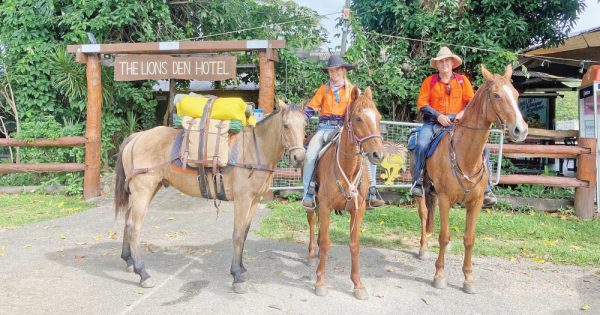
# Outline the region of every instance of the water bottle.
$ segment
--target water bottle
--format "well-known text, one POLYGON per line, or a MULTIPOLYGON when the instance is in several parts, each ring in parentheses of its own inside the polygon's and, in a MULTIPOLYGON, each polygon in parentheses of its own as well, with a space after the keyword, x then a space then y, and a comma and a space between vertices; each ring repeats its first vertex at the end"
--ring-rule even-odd
POLYGON ((255 119, 257 123, 264 118, 264 114, 263 109, 254 109, 253 114, 255 119))

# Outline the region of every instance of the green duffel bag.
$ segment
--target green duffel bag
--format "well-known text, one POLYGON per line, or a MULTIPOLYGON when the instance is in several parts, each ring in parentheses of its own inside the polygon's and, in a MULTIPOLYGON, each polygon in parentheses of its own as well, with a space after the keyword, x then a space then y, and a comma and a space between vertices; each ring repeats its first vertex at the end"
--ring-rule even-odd
POLYGON ((231 120, 229 127, 229 132, 232 133, 236 134, 240 132, 242 130, 243 126, 241 121, 237 120, 231 120))

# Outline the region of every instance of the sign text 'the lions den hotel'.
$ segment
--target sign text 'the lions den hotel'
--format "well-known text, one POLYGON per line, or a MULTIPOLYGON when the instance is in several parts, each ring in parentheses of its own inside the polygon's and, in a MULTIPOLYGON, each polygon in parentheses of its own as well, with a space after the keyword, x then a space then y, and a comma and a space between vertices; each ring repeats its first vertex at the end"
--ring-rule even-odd
POLYGON ((232 56, 222 56, 201 58, 197 57, 176 57, 156 55, 122 55, 116 57, 114 62, 115 72, 115 81, 155 80, 164 79, 179 79, 215 81, 230 79, 236 77, 236 57, 232 56))

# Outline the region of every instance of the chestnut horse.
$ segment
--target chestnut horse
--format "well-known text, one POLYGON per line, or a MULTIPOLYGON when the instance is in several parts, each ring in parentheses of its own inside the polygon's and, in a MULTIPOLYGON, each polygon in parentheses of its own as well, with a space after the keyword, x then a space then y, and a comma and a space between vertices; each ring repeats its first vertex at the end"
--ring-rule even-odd
MULTIPOLYGON (((325 296, 327 292, 325 277, 325 267, 327 256, 331 243, 329 236, 329 223, 332 210, 346 210, 351 214, 350 227, 351 279, 354 284, 354 294, 356 298, 363 300, 368 298, 368 294, 360 279, 359 269, 360 235, 361 224, 366 208, 366 200, 369 184, 367 165, 364 155, 374 164, 380 164, 384 157, 384 149, 379 127, 381 116, 374 105, 370 88, 366 89, 364 95, 360 96, 356 86, 351 92, 351 102, 348 106, 345 121, 337 141, 328 148, 318 162, 316 177, 318 185, 317 202, 319 225, 319 231, 318 240, 320 261, 317 270, 317 279, 315 287, 315 293, 320 296, 325 296)), ((315 246, 314 233, 316 217, 316 211, 307 212, 307 217, 310 228, 309 261, 315 258, 315 246)))
MULTIPOLYGON (((231 268, 233 279, 233 288, 236 293, 247 293, 247 286, 242 276, 246 270, 242 261, 243 248, 253 216, 262 195, 269 189, 276 164, 281 158, 285 150, 289 151, 292 164, 296 167, 300 167, 304 159, 305 115, 301 109, 293 105, 289 106, 280 101, 278 109, 258 123, 255 128, 247 126, 237 137, 240 149, 237 161, 231 171, 223 175, 224 187, 228 197, 234 201, 233 258, 231 268)), ((142 223, 150 202, 161 187, 169 184, 185 194, 198 197, 202 196, 199 187, 197 174, 179 171, 169 165, 176 157, 171 156, 171 148, 179 130, 162 126, 131 135, 121 146, 116 166, 115 215, 125 213, 125 222, 122 257, 126 262, 128 271, 133 271, 140 276, 140 286, 152 288, 153 284, 141 258, 140 246, 140 234, 142 223)))
POLYGON ((417 198, 421 227, 419 258, 424 259, 427 247, 427 233, 433 232, 433 219, 436 199, 439 200, 440 223, 439 246, 439 254, 435 264, 436 270, 433 282, 434 287, 441 289, 447 286, 444 268, 446 247, 450 240, 449 227, 449 212, 453 204, 463 202, 466 208, 466 225, 464 235, 464 254, 463 269, 464 277, 463 290, 468 293, 475 293, 471 259, 474 244, 477 219, 482 207, 484 193, 489 173, 482 155, 487 142, 491 125, 495 123, 507 129, 511 139, 520 143, 527 137, 528 127, 523 118, 518 106, 518 93, 511 84, 512 66, 508 65, 503 76, 490 73, 482 64, 481 69, 485 81, 465 109, 463 118, 442 139, 435 152, 426 162, 426 174, 424 179, 425 197, 417 198))

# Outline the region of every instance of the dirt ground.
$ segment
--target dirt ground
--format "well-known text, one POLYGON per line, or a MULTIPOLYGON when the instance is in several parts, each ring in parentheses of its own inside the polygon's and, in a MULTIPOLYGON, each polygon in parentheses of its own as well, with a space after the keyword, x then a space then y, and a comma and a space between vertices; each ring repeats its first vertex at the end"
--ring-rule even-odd
MULTIPOLYGON (((211 201, 187 197, 170 188, 161 191, 151 205, 142 230, 144 261, 156 284, 155 288, 145 289, 138 286, 139 277, 125 271, 125 264, 120 258, 123 222, 121 218, 115 222, 111 198, 99 198, 91 210, 71 216, 15 229, 0 229, 0 314, 86 313, 91 314, 146 314, 153 313, 238 314, 530 314, 600 314, 600 273, 597 268, 586 268, 492 258, 474 257, 474 266, 478 292, 472 295, 462 292, 462 257, 451 255, 447 258, 448 289, 438 290, 431 286, 434 270, 434 254, 423 262, 415 258, 416 250, 392 250, 362 247, 360 272, 371 297, 366 301, 356 300, 352 294, 352 283, 349 278, 350 260, 348 246, 333 245, 327 268, 329 294, 326 298, 314 295, 315 268, 308 266, 303 258, 307 249, 307 244, 279 242, 259 238, 251 233, 247 242, 244 262, 248 270, 249 293, 242 295, 233 293, 229 271, 232 254, 231 236, 233 225, 233 207, 231 203, 223 203, 218 217, 211 201)), ((253 227, 269 212, 261 206, 254 220, 253 227)))

